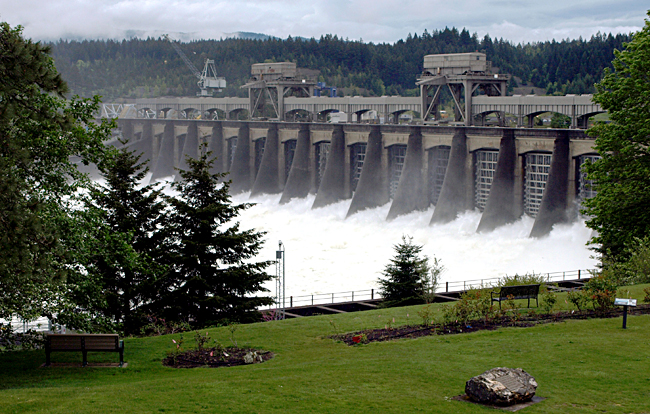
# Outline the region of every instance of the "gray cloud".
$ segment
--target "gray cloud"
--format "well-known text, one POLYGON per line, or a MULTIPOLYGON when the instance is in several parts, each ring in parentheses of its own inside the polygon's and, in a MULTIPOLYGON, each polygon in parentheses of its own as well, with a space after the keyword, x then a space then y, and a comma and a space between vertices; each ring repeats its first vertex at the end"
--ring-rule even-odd
POLYGON ((288 36, 319 37, 324 34, 335 34, 344 38, 376 42, 393 42, 404 38, 410 33, 421 33, 425 30, 441 30, 447 27, 465 28, 481 37, 487 34, 517 43, 581 37, 588 38, 596 33, 627 33, 640 30, 646 16, 646 8, 637 0, 549 0, 545 1, 465 0, 454 2, 438 0, 405 0, 398 2, 391 0, 234 0, 228 1, 198 0, 51 0, 0 0, 0 20, 25 27, 25 36, 40 40, 76 39, 85 38, 110 38, 119 39, 135 35, 143 37, 170 33, 183 40, 224 37, 228 33, 242 31, 262 33, 283 38, 288 36))

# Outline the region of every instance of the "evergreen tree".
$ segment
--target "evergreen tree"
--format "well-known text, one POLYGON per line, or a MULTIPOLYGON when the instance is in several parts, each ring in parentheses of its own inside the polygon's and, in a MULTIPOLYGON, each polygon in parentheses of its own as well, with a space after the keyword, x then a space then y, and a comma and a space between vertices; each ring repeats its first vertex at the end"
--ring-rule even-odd
POLYGON ((68 275, 78 270, 76 259, 82 239, 81 228, 76 221, 74 198, 78 188, 88 184, 87 178, 79 172, 70 156, 77 156, 82 163, 97 162, 105 155, 103 139, 110 134, 111 122, 96 123, 94 117, 99 100, 64 100, 67 86, 55 69, 52 58, 48 55, 50 48, 23 38, 21 27, 12 28, 6 23, 0 23, 0 144, 0 267, 0 317, 7 318, 13 315, 29 320, 45 314, 54 313, 64 305, 66 292, 62 283, 68 275))
POLYGON ((234 221, 242 210, 249 208, 252 204, 233 205, 228 191, 230 182, 222 181, 226 174, 211 174, 210 170, 214 159, 208 159, 210 153, 203 144, 200 159, 187 159, 189 170, 179 172, 183 180, 172 185, 179 194, 169 200, 173 210, 170 229, 172 244, 168 256, 170 268, 164 294, 158 304, 160 310, 168 320, 188 320, 198 327, 229 321, 245 322, 259 320, 258 306, 273 304, 272 298, 251 296, 256 293, 269 291, 261 285, 272 278, 264 271, 273 261, 252 262, 262 245, 264 233, 251 230, 241 230, 238 222, 234 221))
POLYGON ((598 83, 594 100, 607 110, 612 122, 608 124, 597 124, 588 133, 596 137, 595 147, 602 158, 586 167, 589 179, 593 180, 597 193, 595 197, 584 202, 585 213, 591 217, 587 222, 588 226, 597 231, 597 235, 591 241, 599 246, 596 250, 603 254, 604 263, 625 259, 628 254, 625 245, 632 245, 635 238, 642 239, 650 235, 650 144, 650 72, 650 22, 646 19, 644 28, 633 36, 633 40, 625 46, 624 51, 615 51, 614 72, 607 71, 602 81, 598 83))
POLYGON ((395 306, 403 306, 421 303, 428 293, 429 283, 429 275, 430 269, 428 256, 421 257, 422 246, 413 244, 412 237, 407 236, 403 236, 401 243, 394 246, 396 253, 395 257, 390 260, 383 273, 386 279, 379 279, 380 293, 384 300, 383 305, 388 307, 395 306))
MULTIPOLYGON (((164 274, 165 268, 161 263, 166 243, 166 205, 163 201, 161 191, 157 185, 139 186, 148 172, 147 162, 139 163, 140 156, 124 146, 112 159, 101 164, 100 169, 106 184, 96 184, 87 201, 88 215, 94 217, 98 225, 94 230, 93 247, 89 258, 88 271, 92 273, 102 290, 101 302, 88 303, 88 308, 99 308, 103 316, 117 324, 116 328, 128 334, 138 333, 140 328, 146 321, 147 306, 158 298, 158 278, 164 274)), ((80 298, 96 299, 97 295, 81 294, 85 285, 72 286, 80 298)))

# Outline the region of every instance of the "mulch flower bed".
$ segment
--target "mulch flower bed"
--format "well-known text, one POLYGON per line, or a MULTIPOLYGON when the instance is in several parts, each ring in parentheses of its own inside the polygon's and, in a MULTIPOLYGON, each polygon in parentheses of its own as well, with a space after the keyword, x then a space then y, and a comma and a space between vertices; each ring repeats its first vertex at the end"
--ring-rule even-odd
MULTIPOLYGON (((591 310, 581 311, 561 312, 550 314, 521 314, 517 317, 507 316, 492 320, 473 320, 463 324, 457 322, 445 324, 434 324, 426 326, 420 325, 408 325, 390 328, 371 329, 349 333, 330 336, 330 338, 341 341, 349 345, 356 345, 373 342, 387 341, 404 338, 415 338, 433 335, 443 335, 467 333, 485 330, 493 330, 504 327, 530 327, 538 324, 556 322, 574 319, 607 318, 620 317, 623 312, 617 308, 603 312, 598 312, 591 310)), ((629 308, 628 315, 650 314, 650 305, 641 305, 635 308, 629 308)))
POLYGON ((229 347, 220 349, 213 348, 200 350, 196 349, 182 352, 174 356, 170 355, 162 361, 163 365, 175 368, 186 368, 207 367, 211 368, 224 367, 229 367, 263 362, 273 358, 274 354, 272 352, 250 348, 229 347), (248 354, 252 354, 252 362, 246 362, 244 357, 248 354))

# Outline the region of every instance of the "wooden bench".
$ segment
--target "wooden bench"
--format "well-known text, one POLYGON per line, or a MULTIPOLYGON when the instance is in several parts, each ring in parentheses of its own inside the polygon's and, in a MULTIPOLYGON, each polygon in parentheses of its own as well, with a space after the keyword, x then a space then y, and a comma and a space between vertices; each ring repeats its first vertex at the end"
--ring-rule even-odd
POLYGON ((51 352, 82 352, 83 356, 83 360, 82 367, 88 366, 87 357, 88 352, 119 352, 119 366, 123 367, 124 344, 123 340, 119 340, 118 334, 48 334, 46 338, 46 343, 45 347, 46 353, 46 362, 45 366, 50 366, 51 362, 51 352))
POLYGON ((536 306, 538 306, 538 297, 540 285, 538 284, 533 284, 529 285, 504 286, 497 292, 491 292, 491 302, 499 302, 499 308, 501 308, 501 302, 510 299, 528 299, 528 307, 530 307, 530 299, 534 298, 536 302, 536 306))

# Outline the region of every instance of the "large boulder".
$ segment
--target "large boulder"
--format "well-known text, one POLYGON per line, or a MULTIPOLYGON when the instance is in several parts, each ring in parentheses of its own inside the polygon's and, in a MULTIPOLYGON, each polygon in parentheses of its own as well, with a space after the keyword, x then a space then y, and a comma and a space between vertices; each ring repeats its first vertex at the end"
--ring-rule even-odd
POLYGON ((465 392, 469 398, 476 402, 486 404, 508 406, 529 401, 534 397, 537 386, 537 383, 533 377, 526 372, 519 368, 514 369, 502 367, 498 367, 487 371, 480 375, 474 377, 466 382, 465 392))

